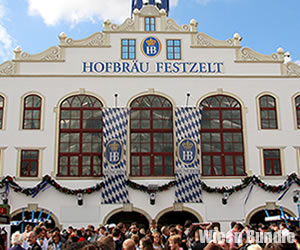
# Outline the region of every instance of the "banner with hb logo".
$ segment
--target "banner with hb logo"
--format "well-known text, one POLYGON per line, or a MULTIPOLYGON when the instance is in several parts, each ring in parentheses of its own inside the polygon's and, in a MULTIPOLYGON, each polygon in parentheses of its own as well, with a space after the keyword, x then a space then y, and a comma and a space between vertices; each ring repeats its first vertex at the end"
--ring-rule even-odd
POLYGON ((201 197, 200 165, 200 161, 198 157, 200 141, 200 136, 201 118, 202 112, 201 108, 192 108, 187 107, 183 108, 176 108, 175 113, 176 141, 177 150, 176 155, 176 178, 175 203, 198 203, 202 202, 201 197))
POLYGON ((103 108, 103 134, 104 156, 104 186, 102 190, 102 204, 112 204, 129 203, 128 192, 126 182, 126 144, 129 109, 127 108, 103 108))

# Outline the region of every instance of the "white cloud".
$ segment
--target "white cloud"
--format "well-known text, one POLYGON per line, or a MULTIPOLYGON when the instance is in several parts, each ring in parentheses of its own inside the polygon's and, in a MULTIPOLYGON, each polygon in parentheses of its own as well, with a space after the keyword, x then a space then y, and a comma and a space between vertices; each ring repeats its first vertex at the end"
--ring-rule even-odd
MULTIPOLYGON (((69 23, 74 24, 78 23, 82 21, 94 21, 98 19, 103 19, 101 20, 110 19, 116 21, 120 23, 130 16, 131 8, 131 1, 127 0, 60 0, 28 0, 29 6, 29 14, 41 16, 44 21, 46 25, 55 25, 61 21, 65 21, 69 23)), ((170 0, 170 5, 174 7, 178 5, 178 0, 170 0)))
POLYGON ((298 60, 296 61, 294 62, 300 66, 300 60, 298 60))
POLYGON ((4 5, 0 2, 0 64, 4 61, 5 61, 12 58, 13 52, 13 40, 14 40, 8 32, 3 23, 6 13, 4 5))

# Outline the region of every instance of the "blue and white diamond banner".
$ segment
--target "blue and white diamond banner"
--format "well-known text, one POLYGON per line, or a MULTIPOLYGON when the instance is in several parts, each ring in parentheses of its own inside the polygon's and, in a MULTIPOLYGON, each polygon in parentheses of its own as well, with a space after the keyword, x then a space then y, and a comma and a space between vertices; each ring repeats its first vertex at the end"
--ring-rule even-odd
POLYGON ((129 109, 127 108, 104 108, 103 111, 103 143, 105 152, 104 153, 104 186, 102 190, 102 204, 114 204, 129 203, 128 192, 126 182, 127 179, 126 174, 126 144, 129 109))
POLYGON ((198 156, 200 141, 200 132, 202 111, 201 108, 196 108, 185 107, 181 108, 176 108, 175 113, 176 141, 176 146, 177 150, 176 155, 176 189, 175 191, 176 203, 201 203, 201 191, 200 168, 200 161, 198 156))

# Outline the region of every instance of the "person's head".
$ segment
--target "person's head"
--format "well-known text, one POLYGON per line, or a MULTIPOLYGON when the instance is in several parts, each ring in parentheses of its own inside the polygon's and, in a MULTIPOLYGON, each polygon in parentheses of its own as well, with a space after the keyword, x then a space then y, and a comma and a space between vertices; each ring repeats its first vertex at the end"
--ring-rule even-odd
POLYGON ((33 230, 33 229, 32 225, 28 224, 25 226, 25 232, 28 233, 33 230))
POLYGON ((74 230, 72 226, 69 226, 68 229, 68 234, 72 234, 74 230))
POLYGON ((140 249, 143 250, 153 250, 153 247, 151 238, 147 237, 143 237, 140 241, 139 246, 140 249))
POLYGON ((37 235, 36 231, 31 231, 27 236, 27 241, 30 246, 34 244, 35 243, 37 239, 37 235))
POLYGON ((24 241, 22 234, 21 235, 19 231, 18 231, 14 233, 13 232, 11 239, 11 243, 14 245, 23 245, 23 241, 24 241))
POLYGON ((221 248, 223 250, 229 250, 230 248, 229 244, 225 241, 221 241, 219 242, 218 243, 218 244, 221 248))
POLYGON ((139 229, 138 228, 137 223, 133 222, 130 227, 130 232, 133 233, 137 233, 139 229))
POLYGON ((175 227, 171 227, 169 230, 169 235, 171 236, 179 234, 178 233, 177 229, 175 227))
POLYGON ((233 230, 235 232, 240 232, 244 229, 243 228, 242 224, 238 223, 234 225, 233 230))
POLYGON ((131 238, 135 243, 137 246, 139 243, 139 236, 137 234, 133 234, 131 237, 131 238))
POLYGON ((179 249, 179 246, 181 242, 181 236, 179 235, 173 235, 168 239, 169 245, 171 250, 175 250, 179 249))
POLYGON ((161 236, 159 232, 154 232, 152 235, 153 239, 153 243, 159 245, 161 244, 161 236))
POLYGON ((135 242, 131 239, 127 239, 123 242, 122 247, 122 249, 125 250, 134 250, 136 249, 135 242))
POLYGON ((167 226, 163 226, 161 229, 161 233, 167 236, 169 235, 169 230, 167 226))
POLYGON ((150 224, 152 228, 156 228, 156 224, 157 225, 155 220, 154 219, 150 221, 152 222, 150 224))
POLYGON ((110 236, 103 236, 97 241, 97 245, 99 245, 102 250, 115 250, 115 243, 112 237, 110 236))
POLYGON ((112 236, 115 238, 120 238, 121 236, 121 230, 117 227, 113 229, 112 232, 112 236))
POLYGON ((286 224, 283 222, 281 223, 280 224, 280 230, 283 230, 287 228, 286 224))
POLYGON ((56 231, 52 234, 52 238, 55 244, 59 243, 61 240, 61 236, 59 232, 56 231))
POLYGON ((265 246, 264 250, 296 250, 298 249, 295 244, 287 243, 281 244, 283 243, 269 243, 265 246))
POLYGON ((204 249, 205 250, 222 250, 221 246, 215 243, 212 242, 208 244, 204 249))
POLYGON ((117 226, 121 231, 123 233, 127 232, 126 231, 126 227, 124 223, 121 222, 117 224, 117 226))
POLYGON ((261 246, 257 244, 254 244, 249 246, 248 245, 247 250, 262 250, 261 246))
POLYGON ((192 221, 190 220, 186 220, 184 226, 184 228, 189 228, 193 226, 192 221))

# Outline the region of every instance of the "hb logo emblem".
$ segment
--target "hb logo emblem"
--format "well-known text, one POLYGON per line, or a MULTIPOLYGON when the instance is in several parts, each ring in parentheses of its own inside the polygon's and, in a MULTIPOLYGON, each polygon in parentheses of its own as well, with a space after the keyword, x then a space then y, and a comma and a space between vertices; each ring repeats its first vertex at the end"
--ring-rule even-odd
POLYGON ((161 50, 161 43, 157 38, 153 37, 148 37, 144 39, 141 44, 141 49, 144 55, 148 57, 154 57, 159 55, 161 50))
POLYGON ((123 148, 122 144, 119 140, 115 139, 113 139, 107 143, 106 148, 106 153, 105 155, 107 160, 110 165, 115 165, 119 164, 122 158, 123 154, 123 148))

